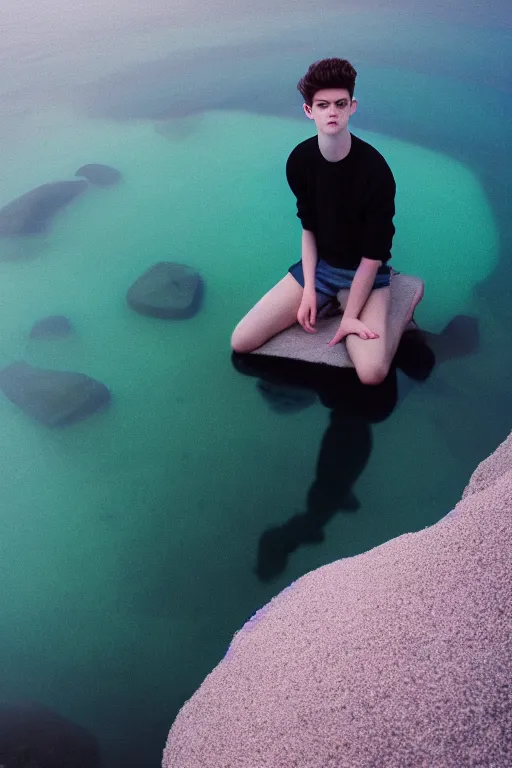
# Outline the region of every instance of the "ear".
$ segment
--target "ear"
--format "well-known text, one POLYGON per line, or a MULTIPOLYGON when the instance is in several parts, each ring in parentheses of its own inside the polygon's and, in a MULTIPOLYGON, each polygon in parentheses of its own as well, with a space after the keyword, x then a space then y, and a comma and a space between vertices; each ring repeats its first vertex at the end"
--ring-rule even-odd
POLYGON ((310 106, 305 103, 303 105, 303 109, 306 116, 310 119, 314 119, 312 115, 311 108, 310 106))
POLYGON ((350 113, 352 115, 357 111, 357 107, 358 103, 356 99, 353 99, 351 104, 350 113))

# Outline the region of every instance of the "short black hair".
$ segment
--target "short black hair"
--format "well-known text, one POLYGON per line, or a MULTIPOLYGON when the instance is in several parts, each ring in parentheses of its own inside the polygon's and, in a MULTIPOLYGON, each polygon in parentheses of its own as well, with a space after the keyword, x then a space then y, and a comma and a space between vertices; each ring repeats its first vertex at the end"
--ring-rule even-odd
POLYGON ((353 66, 346 59, 334 58, 329 58, 315 62, 311 64, 306 74, 298 82, 297 87, 304 99, 305 103, 311 106, 313 99, 315 93, 320 90, 330 88, 342 88, 348 91, 352 101, 357 73, 353 66))

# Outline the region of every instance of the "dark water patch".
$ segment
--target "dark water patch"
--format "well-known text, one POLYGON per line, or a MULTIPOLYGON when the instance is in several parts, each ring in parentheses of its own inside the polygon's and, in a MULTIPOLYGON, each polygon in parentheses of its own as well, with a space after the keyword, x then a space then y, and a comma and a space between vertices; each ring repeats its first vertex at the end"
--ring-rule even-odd
POLYGON ((5 768, 100 768, 101 762, 99 746, 95 736, 81 726, 34 702, 18 702, 11 705, 0 705, 0 764, 5 768))
POLYGON ((312 405, 316 401, 317 397, 314 391, 301 387, 290 385, 286 386, 282 383, 269 380, 262 379, 257 382, 257 388, 272 411, 283 414, 296 413, 312 405))

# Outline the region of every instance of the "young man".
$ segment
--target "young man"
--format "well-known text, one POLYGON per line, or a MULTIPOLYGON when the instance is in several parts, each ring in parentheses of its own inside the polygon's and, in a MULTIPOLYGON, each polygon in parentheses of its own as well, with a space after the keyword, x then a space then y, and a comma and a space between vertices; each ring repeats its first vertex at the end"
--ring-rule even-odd
POLYGON ((307 117, 315 122, 317 135, 298 144, 289 156, 286 167, 287 180, 297 199, 297 214, 303 227, 301 260, 290 267, 287 275, 264 296, 239 323, 233 332, 231 344, 235 351, 245 353, 255 350, 270 338, 298 321, 307 333, 315 333, 317 312, 338 297, 343 313, 339 327, 329 346, 346 340, 347 349, 360 379, 365 384, 379 384, 386 377, 395 351, 388 342, 387 323, 390 300, 390 269, 388 265, 394 232, 395 181, 387 162, 377 150, 349 132, 349 118, 356 112, 357 102, 353 97, 357 73, 347 60, 332 58, 313 63, 297 86, 304 99, 303 109, 307 117))

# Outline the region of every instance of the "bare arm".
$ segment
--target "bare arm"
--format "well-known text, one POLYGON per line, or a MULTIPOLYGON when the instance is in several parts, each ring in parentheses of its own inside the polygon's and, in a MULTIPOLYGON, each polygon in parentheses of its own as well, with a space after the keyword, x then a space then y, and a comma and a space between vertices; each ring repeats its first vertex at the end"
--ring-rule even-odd
POLYGON ((308 230, 303 229, 302 234, 302 262, 304 278, 304 288, 305 292, 315 292, 315 275, 317 260, 317 248, 314 233, 308 230))
POLYGON ((344 314, 345 319, 353 318, 357 319, 365 305, 373 286, 377 272, 382 263, 381 261, 369 259, 363 257, 354 277, 350 290, 344 314))
POLYGON ((340 341, 350 334, 356 334, 363 339, 375 339, 379 336, 368 328, 358 318, 368 299, 381 261, 363 258, 356 272, 350 289, 346 307, 342 317, 338 331, 327 346, 332 346, 340 341))
POLYGON ((301 302, 297 314, 297 320, 300 324, 307 332, 312 333, 316 332, 314 326, 316 322, 316 301, 315 278, 317 259, 317 248, 314 233, 310 230, 303 229, 302 236, 302 263, 304 278, 304 288, 301 302))

